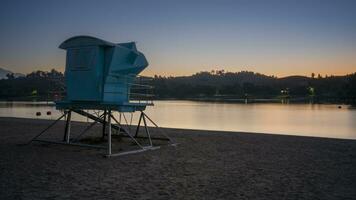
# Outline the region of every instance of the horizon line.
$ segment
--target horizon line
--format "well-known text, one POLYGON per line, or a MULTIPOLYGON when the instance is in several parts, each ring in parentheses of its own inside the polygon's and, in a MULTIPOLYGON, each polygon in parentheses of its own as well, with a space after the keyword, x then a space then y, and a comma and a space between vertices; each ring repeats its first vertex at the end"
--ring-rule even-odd
MULTIPOLYGON (((317 73, 311 72, 310 75, 300 74, 294 74, 278 76, 273 74, 271 75, 263 73, 256 71, 249 70, 231 71, 223 69, 216 69, 214 70, 204 70, 191 73, 187 74, 175 75, 152 74, 152 73, 147 74, 147 72, 143 71, 140 76, 146 76, 153 77, 157 76, 164 77, 183 77, 192 76, 202 72, 207 72, 211 74, 213 74, 217 72, 229 73, 250 72, 252 72, 256 74, 259 74, 271 77, 282 78, 297 76, 308 77, 312 77, 312 73, 314 73, 316 79, 319 75, 322 77, 333 77, 346 76, 351 75, 356 73, 356 71, 343 74, 327 74, 317 73)), ((8 69, 1 67, 0 68, 7 71, 10 71, 15 74, 21 74, 26 75, 38 71, 48 72, 54 69, 55 70, 59 72, 64 73, 64 69, 62 70, 57 69, 59 68, 44 69, 40 69, 34 70, 30 72, 14 72, 9 69, 8 69)))

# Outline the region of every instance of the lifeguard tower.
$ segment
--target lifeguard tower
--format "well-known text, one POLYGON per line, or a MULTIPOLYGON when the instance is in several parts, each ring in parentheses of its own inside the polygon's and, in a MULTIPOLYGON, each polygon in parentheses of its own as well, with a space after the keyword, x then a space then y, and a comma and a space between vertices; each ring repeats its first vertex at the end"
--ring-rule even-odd
POLYGON ((31 141, 47 142, 92 147, 102 147, 107 149, 107 156, 121 155, 155 149, 159 148, 159 146, 154 146, 152 140, 157 139, 162 140, 166 140, 172 144, 174 142, 162 131, 163 138, 152 138, 147 125, 148 121, 158 128, 157 124, 152 121, 144 112, 147 106, 153 106, 153 102, 149 99, 150 94, 141 92, 153 88, 149 85, 145 85, 137 83, 138 74, 149 65, 144 55, 138 51, 134 42, 124 43, 113 43, 89 36, 77 36, 68 39, 61 44, 59 48, 66 50, 66 64, 65 73, 66 95, 64 99, 56 102, 56 109, 63 111, 62 115, 48 127, 32 139, 31 141), (87 131, 97 123, 102 124, 102 136, 103 140, 107 136, 107 143, 106 147, 79 143, 78 141, 87 131), (119 136, 130 138, 137 146, 139 149, 122 152, 112 153, 112 131, 114 128, 119 136), (38 138, 64 117, 66 122, 63 141, 49 141, 38 138), (86 117, 94 121, 87 128, 74 138, 71 135, 71 118, 72 112, 86 117), (124 113, 133 113, 140 112, 138 122, 134 131, 131 131, 132 127, 127 120, 124 113), (142 121, 146 136, 138 136, 139 131, 142 121), (149 145, 144 145, 137 141, 138 138, 148 140, 149 145), (117 120, 114 116, 113 112, 119 112, 120 120, 117 120), (125 118, 126 126, 121 122, 121 115, 125 118), (115 123, 111 123, 113 119, 115 123))

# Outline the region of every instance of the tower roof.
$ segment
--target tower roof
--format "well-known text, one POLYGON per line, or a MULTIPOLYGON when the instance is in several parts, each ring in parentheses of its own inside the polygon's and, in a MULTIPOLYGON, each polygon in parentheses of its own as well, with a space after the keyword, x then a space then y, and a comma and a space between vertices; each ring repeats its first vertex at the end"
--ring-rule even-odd
POLYGON ((86 36, 84 35, 82 36, 78 36, 72 37, 66 40, 62 43, 60 44, 59 48, 64 49, 79 47, 88 46, 112 46, 110 47, 116 46, 116 44, 94 37, 90 36, 86 36))

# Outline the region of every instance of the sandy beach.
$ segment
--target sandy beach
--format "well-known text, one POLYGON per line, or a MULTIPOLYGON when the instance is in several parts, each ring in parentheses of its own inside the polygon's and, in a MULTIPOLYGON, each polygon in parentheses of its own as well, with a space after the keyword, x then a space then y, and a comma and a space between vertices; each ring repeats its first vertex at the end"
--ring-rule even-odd
MULTIPOLYGON (((106 151, 79 147, 50 144, 33 143, 29 145, 23 145, 52 121, 14 118, 0 118, 0 199, 356 199, 356 141, 348 140, 248 133, 238 133, 196 130, 166 129, 164 130, 180 144, 176 147, 164 146, 158 150, 150 151, 118 157, 106 158, 102 156, 106 151)), ((64 122, 50 130, 52 135, 61 135, 64 128, 64 122)), ((73 132, 81 130, 88 124, 75 122, 72 127, 73 132)), ((91 131, 100 132, 101 126, 97 126, 91 131)))

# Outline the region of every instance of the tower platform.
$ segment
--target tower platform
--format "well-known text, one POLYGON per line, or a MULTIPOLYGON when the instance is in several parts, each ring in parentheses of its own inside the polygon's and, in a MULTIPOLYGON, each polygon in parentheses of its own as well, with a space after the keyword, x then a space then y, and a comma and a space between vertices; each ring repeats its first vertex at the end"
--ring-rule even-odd
POLYGON ((56 103, 56 109, 61 110, 81 109, 90 110, 108 110, 122 112, 129 112, 144 111, 146 108, 146 106, 153 106, 153 102, 143 102, 145 103, 137 102, 124 102, 120 103, 96 102, 92 102, 72 101, 59 101, 54 103, 56 103))

